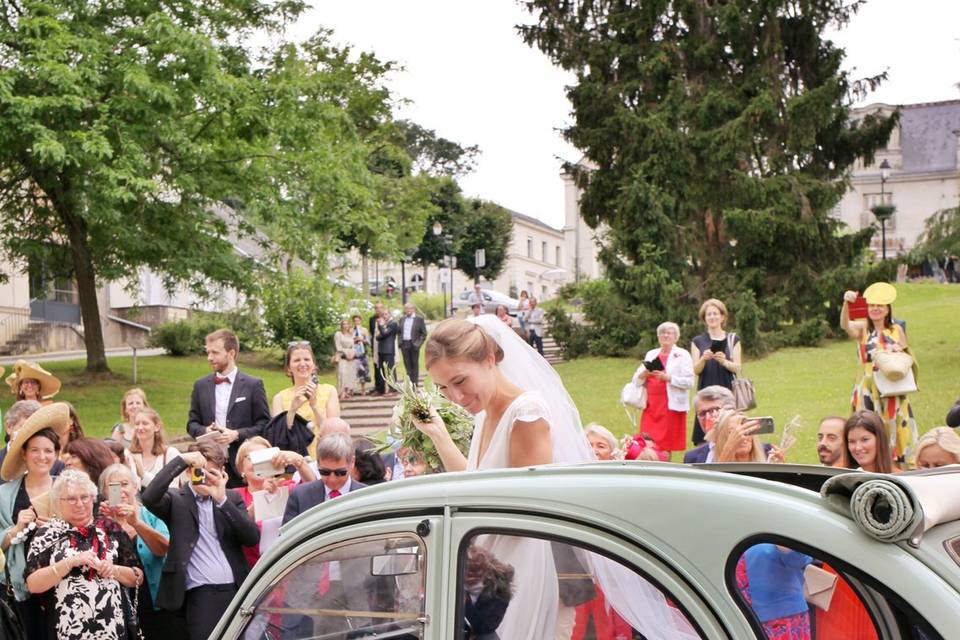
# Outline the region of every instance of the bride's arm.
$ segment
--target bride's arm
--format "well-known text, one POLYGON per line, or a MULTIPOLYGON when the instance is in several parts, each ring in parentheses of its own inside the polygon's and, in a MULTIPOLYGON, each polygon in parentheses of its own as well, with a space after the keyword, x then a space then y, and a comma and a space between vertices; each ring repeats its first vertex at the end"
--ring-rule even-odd
POLYGON ((414 420, 415 426, 431 439, 436 448, 437 452, 446 471, 465 471, 468 463, 465 457, 453 441, 442 420, 433 409, 431 422, 423 423, 414 420))
POLYGON ((524 421, 515 421, 510 434, 510 448, 509 463, 510 467, 524 467, 549 464, 553 461, 552 443, 548 424, 543 418, 528 422, 524 421))

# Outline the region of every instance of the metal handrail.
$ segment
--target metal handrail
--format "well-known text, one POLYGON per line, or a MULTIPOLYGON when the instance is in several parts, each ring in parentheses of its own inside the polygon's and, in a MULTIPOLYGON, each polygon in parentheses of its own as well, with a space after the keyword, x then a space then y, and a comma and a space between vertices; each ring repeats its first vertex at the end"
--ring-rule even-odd
POLYGON ((16 311, 8 313, 0 319, 0 346, 5 346, 20 334, 29 325, 31 313, 30 304, 25 307, 16 310, 16 311))

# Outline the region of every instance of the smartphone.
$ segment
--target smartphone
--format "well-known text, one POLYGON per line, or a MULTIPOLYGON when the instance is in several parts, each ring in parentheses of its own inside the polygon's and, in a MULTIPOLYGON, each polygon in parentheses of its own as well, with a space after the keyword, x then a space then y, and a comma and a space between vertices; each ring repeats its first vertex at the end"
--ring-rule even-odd
POLYGON ((319 384, 319 378, 317 374, 317 373, 312 374, 312 375, 310 380, 312 384, 317 385, 319 384))
POLYGON ((868 305, 865 298, 861 296, 857 296, 856 300, 852 303, 848 303, 848 316, 850 320, 868 319, 868 305))
POLYGON ((758 429, 752 435, 760 435, 773 434, 775 431, 775 426, 773 417, 767 416, 762 417, 750 417, 749 420, 757 421, 759 425, 758 429))
POLYGON ((724 352, 727 342, 726 338, 721 340, 711 340, 710 351, 717 353, 724 352))
POLYGON ((122 501, 121 486, 119 482, 110 482, 108 485, 108 503, 113 506, 121 505, 122 501))
POLYGON ((197 467, 193 467, 191 471, 191 483, 194 485, 199 485, 204 484, 205 480, 205 469, 197 467))

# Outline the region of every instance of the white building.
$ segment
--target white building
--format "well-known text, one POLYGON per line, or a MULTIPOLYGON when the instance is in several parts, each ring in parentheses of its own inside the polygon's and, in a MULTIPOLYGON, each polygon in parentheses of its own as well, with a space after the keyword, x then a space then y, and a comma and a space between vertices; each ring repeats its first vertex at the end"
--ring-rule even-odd
MULTIPOLYGON (((866 166, 859 160, 854 167, 851 179, 851 188, 844 196, 835 212, 841 220, 855 230, 863 229, 877 222, 870 209, 879 204, 893 204, 897 211, 886 223, 886 250, 888 258, 913 248, 924 229, 924 223, 934 212, 958 206, 960 195, 960 147, 957 142, 960 131, 960 100, 900 106, 901 116, 899 126, 893 131, 886 147, 877 152, 874 163, 866 166), (890 167, 889 178, 882 182, 880 166, 886 160, 890 167)), ((891 114, 898 108, 892 105, 874 104, 853 111, 852 118, 859 119, 870 113, 891 114)), ((882 248, 880 231, 873 238, 872 248, 879 254, 882 248)))

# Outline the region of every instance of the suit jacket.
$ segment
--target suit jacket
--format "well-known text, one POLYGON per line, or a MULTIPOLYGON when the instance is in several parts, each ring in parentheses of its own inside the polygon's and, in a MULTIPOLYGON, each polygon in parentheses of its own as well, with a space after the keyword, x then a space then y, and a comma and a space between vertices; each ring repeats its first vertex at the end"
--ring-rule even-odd
MULTIPOLYGON (((162 609, 177 610, 183 605, 188 564, 199 535, 198 510, 196 499, 189 485, 176 489, 168 489, 169 484, 190 465, 178 456, 165 466, 143 492, 142 499, 143 505, 167 524, 170 532, 169 549, 163 565, 156 605, 162 609)), ((231 490, 226 490, 226 499, 222 506, 214 506, 213 510, 217 536, 238 588, 249 573, 249 567, 241 547, 257 545, 261 536, 256 523, 249 518, 242 496, 231 490)))
POLYGON ((704 443, 684 453, 683 463, 688 464, 701 463, 705 463, 709 452, 709 443, 704 443))
MULTIPOLYGON (((284 524, 313 507, 324 502, 326 498, 326 489, 323 480, 319 479, 314 481, 302 484, 296 487, 290 492, 283 517, 282 522, 284 524)), ((365 484, 357 482, 351 479, 350 492, 365 488, 365 484)))
MULTIPOLYGON (((271 418, 264 387, 262 380, 238 371, 232 387, 228 405, 226 426, 237 431, 239 436, 228 448, 228 470, 234 480, 240 476, 234 465, 237 450, 242 442, 248 438, 261 434, 271 418)), ((214 373, 195 381, 193 388, 187 426, 188 433, 195 438, 205 433, 208 426, 215 421, 216 414, 214 373)))
POLYGON ((378 343, 377 344, 378 352, 382 355, 392 355, 396 353, 396 346, 397 336, 399 329, 397 322, 391 319, 385 324, 376 326, 378 343))
MULTIPOLYGON (((425 322, 423 317, 414 315, 413 324, 411 334, 411 341, 414 346, 418 351, 427 337, 427 331, 425 322)), ((398 340, 403 345, 403 325, 406 319, 405 315, 398 320, 398 340)))

